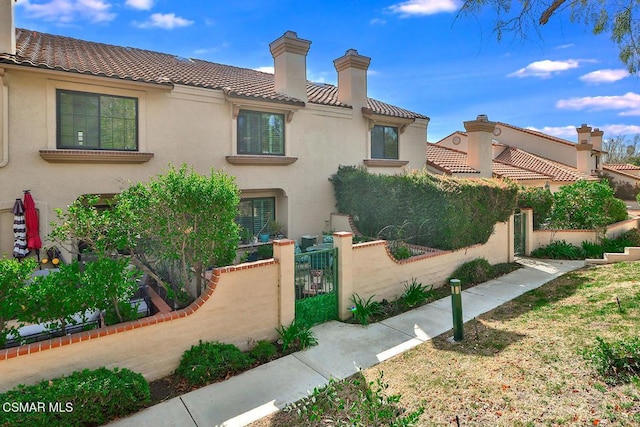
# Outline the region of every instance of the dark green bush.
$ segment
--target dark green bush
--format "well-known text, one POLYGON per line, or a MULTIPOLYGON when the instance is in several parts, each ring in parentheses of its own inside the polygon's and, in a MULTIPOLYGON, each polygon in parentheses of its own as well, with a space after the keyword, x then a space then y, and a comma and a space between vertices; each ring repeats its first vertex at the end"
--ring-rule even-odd
POLYGON ((288 326, 281 325, 279 328, 275 328, 280 338, 279 341, 282 346, 282 350, 291 352, 305 349, 318 344, 317 340, 313 332, 308 325, 300 323, 295 320, 288 326))
POLYGON ((490 280, 495 277, 494 274, 494 268, 485 258, 479 258, 463 264, 454 271, 449 279, 458 279, 461 281, 461 285, 469 285, 481 283, 490 280))
POLYGON ((599 374, 604 377, 607 382, 614 384, 628 382, 634 377, 638 378, 640 375, 640 337, 635 337, 610 343, 605 341, 600 337, 596 337, 596 345, 593 349, 589 349, 584 352, 586 358, 590 360, 599 374))
POLYGON ((85 370, 81 372, 75 372, 69 376, 47 380, 31 386, 20 385, 14 389, 0 395, 0 403, 32 403, 42 402, 45 406, 45 411, 0 411, 0 427, 10 427, 97 426, 102 425, 116 418, 128 415, 142 409, 150 403, 150 394, 149 385, 142 375, 126 369, 113 369, 100 368, 96 370, 85 370))
POLYGON ((250 350, 249 355, 252 358, 258 361, 265 363, 273 359, 277 354, 277 349, 274 344, 268 341, 261 340, 257 342, 255 346, 250 350))
POLYGON ((217 342, 204 342, 200 341, 198 345, 194 345, 188 350, 183 353, 179 366, 176 370, 176 374, 194 385, 204 385, 214 381, 223 379, 230 375, 241 372, 249 368, 253 364, 253 360, 249 355, 244 353, 234 345, 217 342))
POLYGON ((406 245, 400 244, 394 244, 389 247, 391 255, 397 260, 401 260, 410 258, 412 255, 411 251, 406 245))
POLYGON ((628 217, 625 203, 615 197, 613 189, 607 184, 603 182, 581 180, 572 184, 561 187, 554 195, 554 202, 550 217, 549 227, 555 229, 598 229, 623 220, 628 217))
POLYGON ((341 166, 331 179, 333 184, 339 212, 351 214, 357 227, 363 235, 376 236, 384 229, 390 226, 402 227, 405 231, 406 242, 441 249, 455 249, 479 243, 485 243, 490 237, 497 222, 507 221, 516 206, 517 188, 513 185, 490 179, 474 180, 437 176, 423 171, 410 172, 404 175, 378 175, 369 173, 364 167, 341 166))
POLYGON ((352 306, 351 310, 355 319, 363 325, 368 325, 374 317, 383 314, 383 308, 380 302, 373 300, 376 295, 372 295, 366 300, 357 294, 352 294, 351 300, 354 305, 352 306))
POLYGON ((434 294, 432 286, 425 286, 420 283, 413 277, 411 283, 405 283, 405 289, 403 293, 399 298, 400 302, 409 308, 413 308, 422 304, 429 298, 434 294))
POLYGON ((583 248, 572 245, 563 240, 559 241, 556 241, 546 246, 541 247, 532 251, 531 256, 536 258, 559 259, 563 259, 576 260, 585 258, 585 252, 583 248))

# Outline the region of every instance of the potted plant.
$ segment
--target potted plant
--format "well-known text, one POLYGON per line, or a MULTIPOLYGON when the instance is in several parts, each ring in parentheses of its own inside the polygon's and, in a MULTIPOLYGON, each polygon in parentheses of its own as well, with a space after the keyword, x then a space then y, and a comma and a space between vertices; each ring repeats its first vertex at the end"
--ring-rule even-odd
POLYGON ((253 233, 248 229, 244 227, 241 227, 240 233, 241 241, 244 244, 250 244, 253 239, 253 233))
POLYGON ((272 236, 276 239, 284 238, 286 235, 286 226, 282 223, 275 220, 270 220, 268 223, 268 228, 271 236, 272 236))

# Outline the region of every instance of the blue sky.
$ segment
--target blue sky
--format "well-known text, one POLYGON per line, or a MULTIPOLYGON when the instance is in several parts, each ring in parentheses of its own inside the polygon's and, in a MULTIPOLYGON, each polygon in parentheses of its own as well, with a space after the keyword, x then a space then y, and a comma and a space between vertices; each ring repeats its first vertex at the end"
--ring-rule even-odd
POLYGON ((332 62, 351 47, 372 58, 368 79, 369 96, 429 116, 428 141, 434 142, 457 130, 464 130, 463 121, 475 119, 478 114, 487 114, 491 120, 539 130, 573 141, 577 139, 575 128, 583 123, 605 130, 605 137, 640 134, 640 78, 627 73, 617 57, 617 50, 607 35, 595 36, 584 26, 571 23, 567 14, 550 21, 537 36, 534 31, 526 41, 507 34, 499 43, 492 32, 492 13, 486 10, 476 17, 458 16, 459 0, 415 0, 325 1, 313 2, 264 0, 208 1, 144 0, 17 0, 16 25, 22 28, 94 41, 146 49, 231 65, 270 71, 274 64, 267 45, 290 29, 312 42, 307 59, 308 79, 319 82, 336 83, 337 76, 332 62))

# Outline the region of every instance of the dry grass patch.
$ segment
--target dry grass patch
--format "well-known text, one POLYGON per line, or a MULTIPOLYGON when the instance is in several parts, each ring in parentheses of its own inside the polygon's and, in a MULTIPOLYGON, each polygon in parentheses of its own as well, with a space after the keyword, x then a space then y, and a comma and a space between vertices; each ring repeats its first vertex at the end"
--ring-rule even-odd
MULTIPOLYGON (((450 332, 363 372, 364 377, 371 382, 382 372, 389 387, 387 393, 402 396, 400 404, 409 412, 423 406, 425 410, 417 425, 454 426, 458 423, 462 426, 591 426, 640 426, 640 381, 613 386, 606 383, 584 356, 584 350, 596 346, 596 336, 611 341, 640 336, 640 263, 622 263, 614 265, 585 269, 569 273, 464 325, 465 340, 459 343, 452 342, 450 332)), ((279 413, 255 424, 260 426, 307 425, 306 420, 279 413)))

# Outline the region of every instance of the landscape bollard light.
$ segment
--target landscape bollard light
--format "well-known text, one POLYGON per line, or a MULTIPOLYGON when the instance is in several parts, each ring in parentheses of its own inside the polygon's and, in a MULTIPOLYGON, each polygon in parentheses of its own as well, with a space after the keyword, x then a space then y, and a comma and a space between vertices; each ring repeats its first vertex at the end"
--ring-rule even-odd
POLYGON ((453 325, 454 341, 459 341, 463 340, 463 323, 462 308, 461 287, 461 283, 459 279, 450 279, 451 291, 452 310, 453 318, 453 325))

